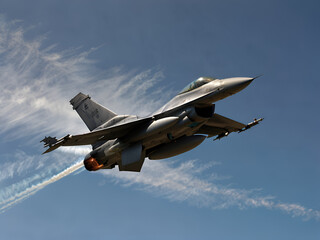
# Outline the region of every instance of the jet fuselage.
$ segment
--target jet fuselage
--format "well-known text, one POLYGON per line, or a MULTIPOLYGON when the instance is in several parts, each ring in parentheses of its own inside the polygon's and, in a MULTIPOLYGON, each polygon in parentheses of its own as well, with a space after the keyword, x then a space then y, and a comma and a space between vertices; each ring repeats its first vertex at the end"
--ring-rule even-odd
POLYGON ((111 168, 118 165, 120 171, 140 171, 145 158, 154 159, 161 159, 174 156, 190 150, 200 144, 207 138, 217 136, 216 140, 227 136, 232 132, 242 132, 257 124, 262 118, 246 125, 215 113, 215 103, 242 90, 252 82, 255 78, 235 78, 217 79, 206 77, 202 77, 187 85, 182 91, 156 112, 149 116, 144 118, 128 115, 118 115, 106 108, 95 102, 87 95, 80 93, 73 98, 70 102, 91 132, 78 135, 68 135, 59 139, 48 137, 42 140, 49 148, 44 153, 50 152, 61 146, 92 145, 93 150, 85 157, 84 164, 87 170, 92 171, 111 168))

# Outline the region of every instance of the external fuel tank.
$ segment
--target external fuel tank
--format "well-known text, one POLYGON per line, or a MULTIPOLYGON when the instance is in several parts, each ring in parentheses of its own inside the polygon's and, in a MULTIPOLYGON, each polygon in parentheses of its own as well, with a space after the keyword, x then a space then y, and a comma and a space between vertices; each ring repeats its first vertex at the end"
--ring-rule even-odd
POLYGON ((206 136, 202 135, 194 135, 190 136, 184 136, 174 140, 169 143, 164 144, 157 147, 148 154, 148 158, 152 160, 157 160, 172 157, 180 154, 190 150, 194 148, 200 144, 205 140, 206 136))

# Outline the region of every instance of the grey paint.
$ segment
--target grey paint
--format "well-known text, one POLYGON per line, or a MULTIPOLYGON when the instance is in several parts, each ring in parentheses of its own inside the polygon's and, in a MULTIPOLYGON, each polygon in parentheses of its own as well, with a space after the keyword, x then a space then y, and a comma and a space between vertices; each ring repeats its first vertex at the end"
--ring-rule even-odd
POLYGON ((149 159, 153 160, 157 160, 175 156, 190 150, 194 148, 200 144, 204 141, 206 137, 202 135, 194 135, 190 136, 184 136, 177 139, 166 144, 161 145, 148 155, 149 159))
POLYGON ((117 115, 116 114, 97 103, 91 100, 89 96, 82 93, 78 93, 74 98, 70 100, 70 103, 77 112, 81 118, 85 123, 90 131, 91 131, 107 121, 108 120, 113 118, 117 115))
POLYGON ((92 145, 93 151, 86 156, 84 161, 85 165, 88 170, 96 170, 97 166, 104 169, 108 168, 112 168, 118 164, 120 171, 140 171, 145 158, 156 159, 161 159, 177 155, 190 150, 200 144, 206 138, 217 136, 216 139, 220 139, 227 136, 232 132, 242 132, 258 124, 263 119, 259 119, 246 125, 215 113, 214 112, 214 103, 238 92, 242 90, 252 82, 255 78, 241 78, 237 77, 224 79, 200 78, 189 85, 186 91, 179 94, 173 98, 166 104, 156 112, 145 118, 140 118, 136 116, 124 115, 117 115, 94 101, 87 95, 80 93, 73 98, 70 102, 88 127, 91 132, 74 136, 68 135, 59 139, 47 137, 42 140, 48 148, 44 153, 50 152, 61 146, 92 145), (92 168, 90 164, 95 164, 92 168))

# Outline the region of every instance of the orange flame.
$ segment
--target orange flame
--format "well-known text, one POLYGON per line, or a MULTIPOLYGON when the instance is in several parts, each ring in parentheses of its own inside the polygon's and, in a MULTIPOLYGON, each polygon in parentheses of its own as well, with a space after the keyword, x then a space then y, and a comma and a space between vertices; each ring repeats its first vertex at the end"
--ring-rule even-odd
POLYGON ((84 164, 85 168, 89 171, 95 171, 103 167, 103 164, 99 164, 97 160, 94 158, 90 157, 89 159, 84 160, 84 164))

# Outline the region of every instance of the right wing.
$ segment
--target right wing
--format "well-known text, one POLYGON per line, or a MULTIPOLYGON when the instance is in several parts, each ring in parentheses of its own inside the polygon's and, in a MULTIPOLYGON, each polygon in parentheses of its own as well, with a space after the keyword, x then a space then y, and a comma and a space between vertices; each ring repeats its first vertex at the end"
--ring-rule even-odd
POLYGON ((58 139, 50 137, 44 138, 41 142, 45 143, 44 147, 49 147, 43 154, 50 152, 62 146, 69 146, 88 145, 93 144, 99 141, 105 141, 113 139, 122 137, 132 130, 136 128, 149 122, 153 118, 149 117, 150 118, 145 118, 136 120, 131 122, 121 124, 98 130, 83 134, 77 135, 68 135, 62 138, 58 139))
POLYGON ((205 125, 201 126, 197 133, 203 134, 207 134, 209 138, 210 137, 216 136, 218 137, 214 140, 219 139, 223 137, 228 136, 229 133, 234 132, 241 132, 246 130, 256 125, 261 121, 263 120, 263 118, 257 119, 256 119, 252 122, 246 125, 242 123, 233 120, 215 113, 213 117, 209 119, 210 120, 205 123, 205 125))
POLYGON ((215 113, 213 117, 209 119, 209 120, 205 125, 212 127, 221 128, 219 129, 224 129, 230 132, 238 131, 245 127, 246 125, 244 124, 231 119, 215 113))

